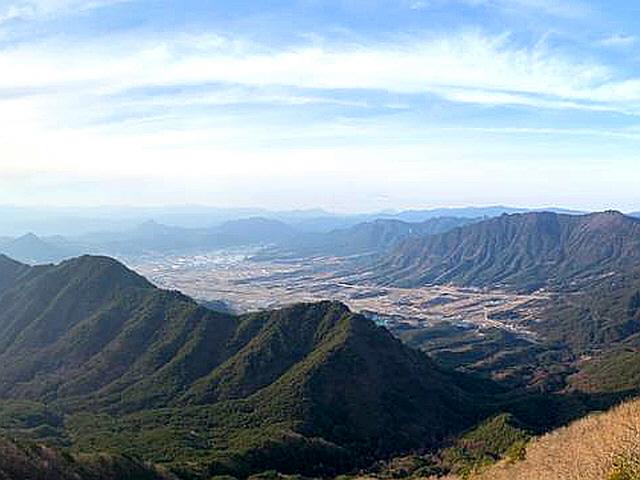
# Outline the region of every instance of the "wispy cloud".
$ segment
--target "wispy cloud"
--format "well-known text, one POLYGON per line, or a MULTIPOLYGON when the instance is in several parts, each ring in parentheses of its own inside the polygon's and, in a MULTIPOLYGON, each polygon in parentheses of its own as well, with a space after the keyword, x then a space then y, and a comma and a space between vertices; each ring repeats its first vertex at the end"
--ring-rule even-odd
POLYGON ((534 12, 538 14, 542 14, 570 19, 583 18, 591 15, 591 9, 587 3, 576 0, 474 0, 446 0, 448 1, 459 2, 473 6, 477 6, 515 13, 529 13, 534 12))
MULTIPOLYGON (((640 101, 640 78, 617 78, 615 68, 588 60, 573 59, 538 44, 531 46, 519 45, 507 35, 493 36, 475 32, 425 38, 402 39, 397 42, 364 45, 352 44, 321 47, 310 46, 275 50, 216 36, 175 36, 172 40, 148 38, 144 40, 125 38, 86 42, 82 45, 51 41, 41 44, 12 47, 0 52, 0 70, 6 73, 0 78, 0 88, 72 88, 74 93, 113 94, 140 87, 194 85, 215 83, 256 87, 292 87, 318 90, 337 89, 375 90, 408 94, 443 93, 447 98, 471 102, 474 95, 460 96, 466 88, 472 95, 480 91, 492 94, 498 105, 514 95, 526 95, 533 106, 537 97, 545 97, 539 106, 554 100, 570 100, 590 110, 597 101, 613 108, 617 102, 640 101)), ((479 103, 489 103, 490 96, 479 98, 479 103)))
POLYGON ((632 35, 616 34, 602 39, 598 43, 603 46, 610 47, 629 47, 637 43, 638 38, 632 35))
POLYGON ((409 4, 409 8, 412 10, 422 10, 428 7, 430 3, 425 0, 414 0, 409 4))
POLYGON ((51 17, 90 10, 118 3, 123 3, 131 0, 9 0, 0 5, 0 23, 18 19, 23 20, 51 17))
MULTIPOLYGON (((513 160, 524 150, 534 166, 562 155, 571 158, 605 155, 606 140, 628 143, 614 155, 634 152, 640 137, 613 124, 600 130, 581 121, 557 129, 558 124, 578 111, 591 119, 613 114, 640 115, 640 76, 602 58, 514 32, 499 33, 481 28, 423 29, 401 34, 349 35, 351 42, 339 41, 325 32, 315 32, 302 44, 260 43, 255 37, 234 36, 203 27, 197 35, 177 26, 169 35, 150 28, 92 37, 67 35, 25 37, 0 47, 0 168, 18 175, 54 175, 62 179, 69 171, 80 178, 99 179, 109 176, 121 182, 122 174, 165 181, 185 177, 190 186, 201 180, 201 191, 242 192, 248 173, 273 187, 272 196, 288 187, 314 190, 309 178, 343 182, 345 192, 370 175, 378 195, 392 179, 399 186, 391 197, 412 187, 417 199, 432 178, 447 179, 438 195, 466 195, 466 186, 451 190, 465 174, 469 186, 481 178, 491 184, 502 167, 511 172, 510 185, 525 176, 513 160), (454 112, 447 125, 461 123, 459 130, 436 129, 438 109, 454 112), (564 138, 553 145, 546 140, 535 143, 540 137, 564 138), (505 125, 510 119, 498 118, 515 112, 516 122, 505 125), (399 161, 410 164, 405 170, 397 168, 399 161)), ((103 1, 53 0, 10 3, 0 7, 4 19, 45 19, 105 5, 103 1)), ((459 0, 482 7, 532 11, 567 17, 579 12, 541 0, 459 0)), ((553 177, 548 170, 539 176, 541 188, 548 189, 547 179, 553 177)), ((421 8, 446 0, 401 4, 421 8)), ((325 188, 315 198, 327 197, 325 188)), ((423 14, 407 12, 415 19, 423 14)))

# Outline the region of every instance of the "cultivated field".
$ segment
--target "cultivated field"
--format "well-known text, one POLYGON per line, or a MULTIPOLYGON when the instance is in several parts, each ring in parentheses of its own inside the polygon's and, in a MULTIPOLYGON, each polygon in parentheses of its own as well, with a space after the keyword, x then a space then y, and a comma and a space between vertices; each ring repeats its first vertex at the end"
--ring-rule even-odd
POLYGON ((299 302, 308 302, 328 299, 341 301, 351 308, 391 327, 412 328, 429 326, 445 321, 463 326, 504 329, 530 339, 534 337, 527 326, 536 321, 541 308, 548 298, 546 294, 521 295, 494 290, 490 291, 449 286, 434 286, 411 289, 379 287, 359 281, 358 277, 350 274, 350 259, 331 257, 310 260, 276 261, 255 261, 250 258, 254 252, 250 250, 226 250, 191 256, 161 256, 138 259, 129 262, 130 266, 163 288, 177 289, 201 301, 223 301, 236 311, 243 312, 276 307, 299 302))

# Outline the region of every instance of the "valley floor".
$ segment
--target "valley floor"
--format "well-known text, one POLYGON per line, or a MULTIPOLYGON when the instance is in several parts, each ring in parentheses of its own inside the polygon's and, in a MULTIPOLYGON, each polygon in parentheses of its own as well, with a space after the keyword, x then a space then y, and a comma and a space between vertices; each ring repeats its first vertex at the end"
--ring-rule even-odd
POLYGON ((397 288, 373 286, 359 280, 358 276, 350 273, 350 258, 330 257, 284 261, 256 261, 251 258, 252 250, 222 250, 199 255, 173 255, 139 258, 128 261, 129 266, 162 288, 176 289, 202 301, 222 301, 236 311, 243 312, 279 307, 301 302, 312 302, 330 299, 340 301, 356 312, 363 313, 392 329, 408 330, 436 325, 445 322, 464 328, 477 329, 497 328, 510 332, 520 337, 534 341, 536 335, 527 327, 538 320, 541 310, 551 296, 541 293, 527 295, 510 293, 500 290, 485 290, 447 286, 434 286, 418 288, 397 288))

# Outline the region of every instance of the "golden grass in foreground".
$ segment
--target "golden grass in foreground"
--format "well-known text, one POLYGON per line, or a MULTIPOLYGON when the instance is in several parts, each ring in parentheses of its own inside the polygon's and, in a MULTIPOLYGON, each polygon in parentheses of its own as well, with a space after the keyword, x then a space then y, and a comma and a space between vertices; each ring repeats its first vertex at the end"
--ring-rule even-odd
POLYGON ((514 463, 502 462, 477 475, 473 476, 473 480, 640 480, 640 399, 617 407, 606 413, 591 415, 568 426, 541 437, 531 442, 527 449, 525 461, 514 463))

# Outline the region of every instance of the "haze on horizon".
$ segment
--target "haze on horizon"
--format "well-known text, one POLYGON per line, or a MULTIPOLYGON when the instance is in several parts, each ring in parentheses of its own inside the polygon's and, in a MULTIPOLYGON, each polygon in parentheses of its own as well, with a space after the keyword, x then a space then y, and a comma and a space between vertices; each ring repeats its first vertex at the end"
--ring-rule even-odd
POLYGON ((0 0, 0 189, 0 204, 35 205, 206 205, 278 209, 321 208, 341 212, 475 205, 555 206, 584 210, 639 210, 637 154, 640 141, 640 72, 637 55, 640 9, 636 2, 521 0, 288 0, 257 8, 252 1, 157 0, 0 0))

